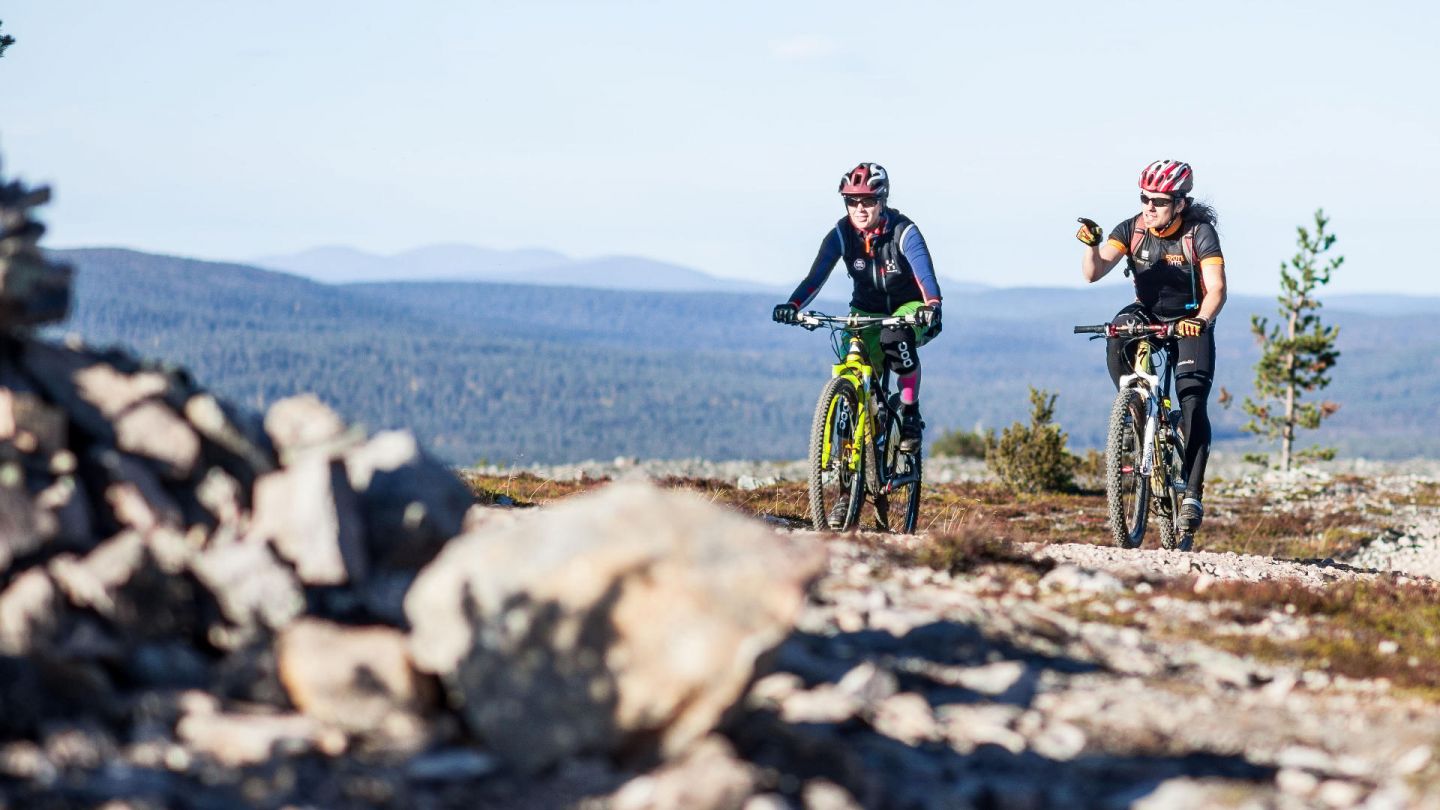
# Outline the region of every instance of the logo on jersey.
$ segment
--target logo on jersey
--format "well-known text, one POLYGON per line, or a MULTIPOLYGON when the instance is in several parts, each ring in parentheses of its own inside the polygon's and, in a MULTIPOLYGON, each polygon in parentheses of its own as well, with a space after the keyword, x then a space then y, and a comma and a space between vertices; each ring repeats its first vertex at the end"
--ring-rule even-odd
POLYGON ((1185 263, 1183 255, 1169 254, 1164 254, 1164 260, 1170 265, 1178 267, 1184 266, 1185 263))
POLYGON ((865 259, 861 258, 857 258, 853 261, 852 266, 856 272, 862 272, 866 270, 867 263, 865 259))

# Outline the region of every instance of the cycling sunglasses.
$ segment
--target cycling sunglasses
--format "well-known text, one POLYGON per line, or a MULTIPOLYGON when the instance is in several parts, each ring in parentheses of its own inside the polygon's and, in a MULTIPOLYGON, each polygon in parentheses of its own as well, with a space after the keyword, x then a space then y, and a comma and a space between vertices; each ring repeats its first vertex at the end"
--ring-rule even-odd
POLYGON ((867 197, 845 196, 844 200, 846 207, 864 207, 869 208, 878 206, 880 201, 878 197, 867 197))
POLYGON ((1163 208, 1168 207, 1176 203, 1177 199, 1154 196, 1156 197, 1149 196, 1143 192, 1139 194, 1142 206, 1152 204, 1159 208, 1163 208))

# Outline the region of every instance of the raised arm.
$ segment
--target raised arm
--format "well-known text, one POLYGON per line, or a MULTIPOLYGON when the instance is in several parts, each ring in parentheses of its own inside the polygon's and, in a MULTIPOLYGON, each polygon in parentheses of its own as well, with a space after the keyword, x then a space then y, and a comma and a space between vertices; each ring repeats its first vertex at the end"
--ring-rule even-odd
POLYGON ((1117 227, 1106 241, 1100 241, 1103 231, 1099 225, 1092 220, 1082 217, 1077 220, 1082 224, 1075 237, 1085 245, 1082 257, 1082 274, 1086 281, 1092 283, 1102 278, 1112 270, 1119 260, 1127 251, 1124 232, 1125 224, 1117 227))
POLYGON ((1098 281, 1110 272, 1125 254, 1124 246, 1119 244, 1112 238, 1097 246, 1086 246, 1082 255, 1082 274, 1086 281, 1092 283, 1098 281))

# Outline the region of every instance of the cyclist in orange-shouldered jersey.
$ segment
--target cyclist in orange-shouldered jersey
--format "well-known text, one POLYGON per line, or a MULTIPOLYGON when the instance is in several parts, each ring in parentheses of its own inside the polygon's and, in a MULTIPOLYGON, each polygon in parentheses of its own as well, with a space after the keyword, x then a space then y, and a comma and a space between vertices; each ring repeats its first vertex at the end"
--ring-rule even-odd
MULTIPOLYGON (((1194 174, 1190 164, 1173 160, 1157 160, 1145 168, 1139 178, 1141 213, 1118 224, 1103 242, 1101 226, 1083 217, 1076 237, 1087 246, 1082 258, 1082 274, 1089 283, 1105 277, 1124 257, 1136 291, 1136 301, 1119 311, 1113 323, 1169 323, 1173 327, 1176 391, 1180 404, 1185 451, 1182 471, 1187 488, 1176 523, 1179 530, 1193 533, 1203 521, 1203 485, 1211 435, 1207 404, 1213 380, 1215 353, 1214 325, 1226 299, 1225 263, 1216 228, 1217 215, 1210 206, 1192 200, 1194 174)), ((1107 363, 1116 386, 1132 363, 1125 351, 1125 339, 1108 340, 1107 363)))

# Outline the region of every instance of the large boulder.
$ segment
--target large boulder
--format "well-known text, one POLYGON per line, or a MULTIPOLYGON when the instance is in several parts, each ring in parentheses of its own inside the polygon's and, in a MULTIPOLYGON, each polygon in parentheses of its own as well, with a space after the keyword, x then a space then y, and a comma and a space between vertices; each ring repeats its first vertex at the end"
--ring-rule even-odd
POLYGON ((614 485, 513 522, 483 527, 451 542, 420 575, 405 599, 413 660, 420 669, 440 676, 468 727, 516 768, 533 773, 577 752, 677 756, 716 727, 756 673, 757 663, 790 632, 809 584, 824 565, 820 547, 785 537, 694 495, 637 482, 614 485))

